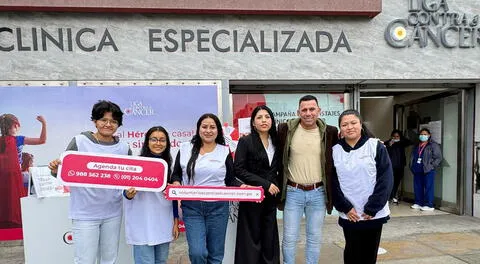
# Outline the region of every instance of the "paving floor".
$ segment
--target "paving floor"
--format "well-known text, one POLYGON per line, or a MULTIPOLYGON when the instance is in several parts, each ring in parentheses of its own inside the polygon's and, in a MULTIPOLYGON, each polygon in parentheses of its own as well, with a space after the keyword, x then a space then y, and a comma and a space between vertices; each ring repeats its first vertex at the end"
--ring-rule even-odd
MULTIPOLYGON (((392 218, 384 227, 380 247, 387 252, 378 256, 378 263, 393 264, 428 264, 432 263, 441 264, 459 264, 463 263, 480 264, 480 219, 475 217, 453 215, 437 210, 433 212, 426 212, 410 209, 410 204, 400 202, 400 205, 391 205, 392 218)), ((343 252, 344 242, 343 233, 337 222, 337 216, 326 216, 323 231, 323 239, 320 263, 343 263, 343 252)), ((22 241, 11 241, 7 242, 0 242, 0 264, 19 264, 24 262, 22 241)), ((188 250, 184 233, 178 240, 171 244, 168 264, 178 264, 189 263, 188 256, 188 250)), ((298 247, 297 263, 304 263, 304 254, 305 242, 304 227, 302 227, 298 247)), ((279 223, 280 239, 282 235, 282 222, 280 219, 279 223)))

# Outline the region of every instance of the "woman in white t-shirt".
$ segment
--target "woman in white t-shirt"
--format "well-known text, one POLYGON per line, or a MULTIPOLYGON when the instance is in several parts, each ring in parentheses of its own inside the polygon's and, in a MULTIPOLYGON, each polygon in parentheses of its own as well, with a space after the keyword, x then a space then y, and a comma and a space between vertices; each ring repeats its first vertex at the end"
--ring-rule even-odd
MULTIPOLYGON (((140 191, 138 192, 133 188, 124 191, 124 209, 126 240, 127 244, 133 245, 133 252, 135 264, 165 264, 168 258, 169 248, 170 242, 178 238, 179 233, 178 224, 178 201, 166 201, 164 192, 150 192, 140 191)), ((145 135, 145 139, 140 156, 146 157, 159 158, 165 160, 168 166, 168 174, 170 177, 171 171, 172 158, 170 152, 170 140, 167 131, 162 126, 156 126, 149 129, 145 135)))
MULTIPOLYGON (((198 119, 196 134, 191 141, 182 143, 176 158, 172 176, 173 185, 178 185, 182 184, 192 186, 216 186, 220 187, 238 185, 235 179, 233 168, 233 160, 229 148, 225 144, 222 127, 218 117, 213 114, 204 114, 198 119)), ((192 264, 215 263, 223 263, 225 238, 229 212, 229 201, 182 201, 181 206, 189 250, 189 256, 192 264)))

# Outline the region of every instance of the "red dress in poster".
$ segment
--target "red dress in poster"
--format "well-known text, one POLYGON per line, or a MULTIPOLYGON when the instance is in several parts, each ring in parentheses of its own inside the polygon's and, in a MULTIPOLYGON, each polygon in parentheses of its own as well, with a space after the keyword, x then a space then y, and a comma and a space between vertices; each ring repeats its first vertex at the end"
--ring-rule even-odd
POLYGON ((26 196, 26 194, 23 183, 16 144, 16 140, 14 136, 1 136, 0 139, 0 212, 0 228, 10 228, 21 227, 21 217, 20 198, 26 196))

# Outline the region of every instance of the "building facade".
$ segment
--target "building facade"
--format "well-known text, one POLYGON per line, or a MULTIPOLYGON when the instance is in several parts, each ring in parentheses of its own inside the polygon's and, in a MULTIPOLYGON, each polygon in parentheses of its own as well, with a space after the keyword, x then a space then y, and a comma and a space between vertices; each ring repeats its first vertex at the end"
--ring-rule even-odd
MULTIPOLYGON (((81 6, 70 1, 9 1, 0 5, 0 73, 0 86, 12 88, 29 86, 96 87, 152 86, 154 93, 160 92, 158 85, 210 82, 218 85, 219 114, 225 122, 233 123, 238 129, 238 118, 245 117, 237 114, 243 103, 257 103, 255 95, 263 95, 262 100, 273 95, 310 93, 340 96, 343 108, 358 108, 378 138, 387 138, 392 128, 399 128, 413 139, 421 127, 428 126, 435 134, 435 139, 440 141, 445 158, 436 181, 435 194, 437 207, 442 210, 465 215, 480 215, 479 188, 475 176, 478 171, 477 151, 480 146, 480 122, 475 121, 480 112, 480 2, 475 0, 379 0, 373 1, 313 1, 269 3, 238 1, 234 4, 225 4, 220 1, 183 1, 181 6, 173 1, 140 1, 134 5, 127 1, 91 1, 96 3, 81 6)), ((412 177, 407 170, 402 192, 405 201, 413 197, 412 177)), ((322 111, 323 116, 338 116, 340 111, 322 111)), ((7 109, 8 102, 0 100, 7 109)), ((283 111, 288 116, 293 112, 283 111)))

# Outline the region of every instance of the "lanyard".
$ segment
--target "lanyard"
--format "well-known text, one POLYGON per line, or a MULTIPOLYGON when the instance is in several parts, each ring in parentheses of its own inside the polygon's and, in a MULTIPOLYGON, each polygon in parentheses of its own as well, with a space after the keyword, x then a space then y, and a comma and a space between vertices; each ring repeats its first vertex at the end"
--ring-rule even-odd
POLYGON ((424 149, 428 143, 426 144, 421 147, 419 145, 418 151, 418 155, 420 158, 424 149))

